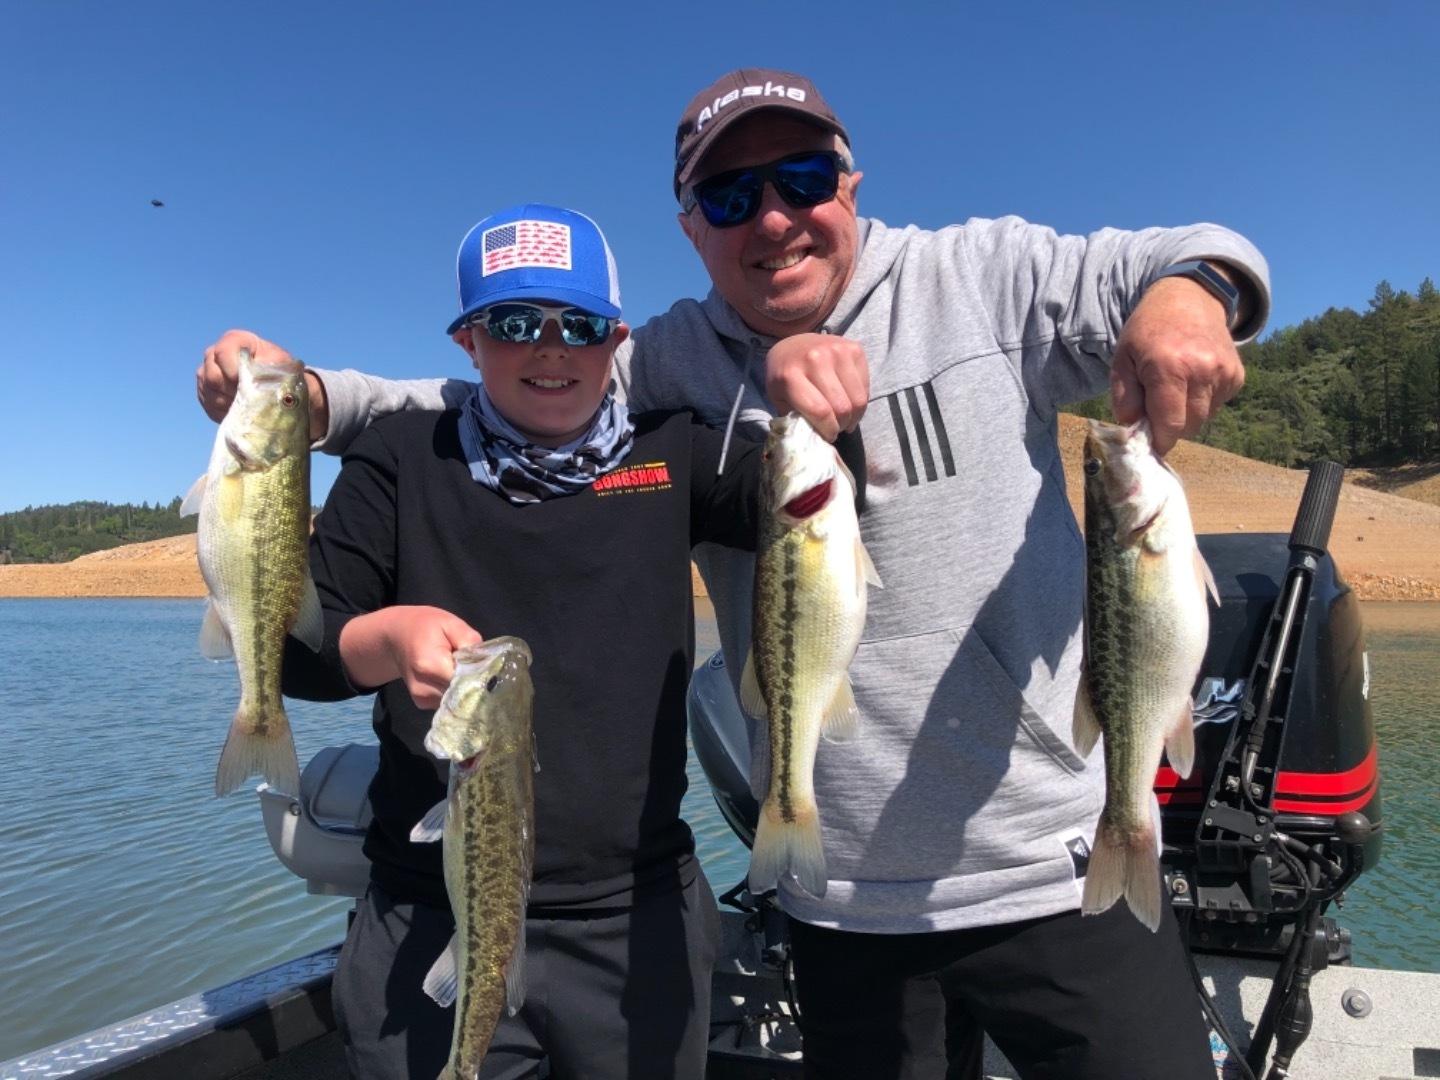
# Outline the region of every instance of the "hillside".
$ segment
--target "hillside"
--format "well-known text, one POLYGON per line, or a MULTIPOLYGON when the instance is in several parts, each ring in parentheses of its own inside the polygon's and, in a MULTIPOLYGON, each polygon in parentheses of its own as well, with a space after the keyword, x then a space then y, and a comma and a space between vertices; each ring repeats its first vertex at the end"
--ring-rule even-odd
MULTIPOLYGON (((1433 467, 1347 473, 1332 534, 1331 550, 1341 570, 1363 600, 1440 600, 1440 469, 1433 467)), ((200 597, 206 593, 195 561, 194 535, 175 537, 99 552, 59 565, 0 565, 0 597, 200 597)), ((1167 458, 1184 480, 1198 532, 1290 532, 1306 474, 1269 465, 1190 442, 1182 442, 1167 458)), ((1080 463, 1084 422, 1072 416, 1061 416, 1061 445, 1072 506, 1080 514, 1080 463)))

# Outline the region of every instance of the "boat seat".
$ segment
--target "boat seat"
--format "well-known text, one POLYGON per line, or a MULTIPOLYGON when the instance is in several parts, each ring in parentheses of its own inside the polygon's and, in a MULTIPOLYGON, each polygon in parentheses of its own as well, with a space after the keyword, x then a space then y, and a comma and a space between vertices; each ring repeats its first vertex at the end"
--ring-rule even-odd
POLYGON ((290 871, 305 881, 311 894, 362 897, 369 883, 370 865, 361 847, 372 816, 367 789, 378 767, 378 746, 371 744, 350 744, 323 748, 309 762, 302 773, 299 798, 273 790, 263 783, 258 790, 267 836, 277 857, 290 871))

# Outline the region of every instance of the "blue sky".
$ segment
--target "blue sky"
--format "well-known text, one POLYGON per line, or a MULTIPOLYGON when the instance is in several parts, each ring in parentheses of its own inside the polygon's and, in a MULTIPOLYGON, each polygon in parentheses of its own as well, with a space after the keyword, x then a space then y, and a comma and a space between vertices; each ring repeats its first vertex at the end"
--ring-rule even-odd
MULTIPOLYGON (((670 156, 678 113, 698 89, 731 68, 758 64, 807 73, 847 124, 862 171, 861 211, 890 223, 931 227, 1012 213, 1066 232, 1215 221, 1243 232, 1268 256, 1274 285, 1273 330, 1336 306, 1362 309, 1381 278, 1407 290, 1440 273, 1440 6, 1429 2, 937 3, 481 3, 0 0, 0 511, 80 499, 168 502, 204 471, 214 431, 194 401, 193 372, 205 346, 232 325, 258 330, 316 366, 351 366, 397 378, 465 372, 464 356, 442 333, 455 307, 453 253, 467 228, 486 213, 529 198, 576 207, 600 221, 618 258, 626 317, 637 323, 709 284, 674 219, 670 156)), ((316 468, 316 502, 334 477, 333 461, 316 468)))

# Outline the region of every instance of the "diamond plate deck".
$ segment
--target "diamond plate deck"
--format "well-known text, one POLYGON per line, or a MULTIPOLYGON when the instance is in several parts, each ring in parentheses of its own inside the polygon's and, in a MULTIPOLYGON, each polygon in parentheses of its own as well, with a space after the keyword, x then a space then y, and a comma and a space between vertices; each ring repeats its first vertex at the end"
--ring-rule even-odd
POLYGON ((0 1064, 0 1080, 22 1080, 74 1076, 86 1070, 112 1066, 140 1051, 154 1052, 168 1043, 189 1039, 263 1008, 271 998, 332 975, 340 949, 338 944, 238 979, 223 986, 198 993, 123 1021, 0 1064))

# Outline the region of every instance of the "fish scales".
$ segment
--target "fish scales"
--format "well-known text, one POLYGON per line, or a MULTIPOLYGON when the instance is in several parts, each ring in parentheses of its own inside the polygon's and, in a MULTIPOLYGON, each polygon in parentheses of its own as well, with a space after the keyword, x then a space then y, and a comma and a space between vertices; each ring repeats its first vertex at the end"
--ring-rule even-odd
POLYGON ((533 831, 527 824, 517 828, 515 806, 533 805, 532 749, 528 741, 522 746, 516 737, 508 736, 489 745, 475 783, 459 783, 450 799, 460 822, 460 843, 452 843, 449 832, 445 838, 444 860, 447 889, 452 897, 462 897, 466 914, 462 922, 472 930, 460 938, 458 1017, 452 1056, 458 1066, 455 1077, 473 1077, 486 1052, 506 999, 505 973, 524 919, 523 889, 518 905, 514 883, 527 876, 533 855, 533 831))
POLYGON ((534 750, 532 730, 533 688, 528 671, 532 654, 519 638, 499 637, 455 651, 456 670, 424 742, 430 752, 451 762, 447 795, 412 831, 412 841, 442 840, 444 875, 457 931, 425 979, 424 991, 444 1007, 456 1006, 451 1052, 439 1080, 468 1080, 476 1076, 504 1008, 519 1009, 524 997, 524 921, 534 857, 534 750))
POLYGON ((749 885, 757 893, 772 888, 787 870, 813 895, 824 895, 826 881, 819 817, 813 789, 813 769, 821 734, 837 742, 853 737, 857 714, 847 672, 864 626, 867 582, 879 583, 858 535, 853 481, 833 449, 806 422, 793 415, 772 421, 762 472, 762 513, 757 546, 751 651, 741 681, 741 701, 748 712, 767 721, 770 756, 769 784, 753 846, 749 885))
POLYGON ((1122 894, 1139 920, 1154 931, 1161 916, 1158 845, 1152 808, 1154 776, 1164 750, 1178 773, 1188 775, 1195 755, 1189 695, 1209 638, 1205 586, 1214 594, 1213 580, 1199 553, 1180 480, 1151 450, 1145 422, 1126 429, 1091 421, 1085 448, 1086 597, 1082 672, 1075 710, 1074 741, 1084 756, 1103 735, 1106 794, 1087 873, 1081 911, 1092 915, 1107 910, 1122 894))
POLYGON ((236 397, 217 432, 209 467, 182 503, 181 514, 197 514, 197 560, 210 597, 201 631, 201 653, 211 659, 235 659, 241 692, 216 772, 216 795, 228 794, 257 772, 275 789, 297 795, 300 771, 280 688, 285 638, 291 633, 316 650, 323 638, 323 619, 309 570, 310 463, 308 393, 300 363, 257 364, 248 350, 241 350, 236 397))

